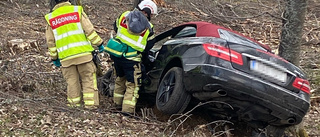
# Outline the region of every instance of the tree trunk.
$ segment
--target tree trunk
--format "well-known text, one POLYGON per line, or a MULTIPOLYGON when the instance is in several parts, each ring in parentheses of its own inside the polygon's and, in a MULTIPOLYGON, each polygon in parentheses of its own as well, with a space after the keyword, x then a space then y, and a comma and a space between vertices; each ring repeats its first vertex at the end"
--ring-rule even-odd
MULTIPOLYGON (((281 36, 281 39, 279 47, 279 55, 290 62, 298 66, 300 65, 299 61, 300 57, 300 51, 303 28, 304 26, 305 16, 307 5, 307 0, 286 0, 286 4, 285 9, 283 16, 283 24, 281 36)), ((293 131, 296 136, 303 137, 308 137, 303 125, 303 120, 301 123, 293 127, 295 130, 293 131)))
POLYGON ((290 62, 298 66, 299 66, 300 49, 303 29, 303 25, 305 20, 305 16, 307 5, 307 0, 286 0, 286 4, 285 9, 283 16, 283 25, 282 29, 281 38, 279 49, 279 55, 290 62))

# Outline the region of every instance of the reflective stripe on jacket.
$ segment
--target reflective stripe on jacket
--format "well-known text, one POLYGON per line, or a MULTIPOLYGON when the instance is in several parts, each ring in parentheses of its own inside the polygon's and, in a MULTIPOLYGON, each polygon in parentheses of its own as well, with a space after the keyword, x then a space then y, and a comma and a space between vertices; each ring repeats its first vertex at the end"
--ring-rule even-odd
MULTIPOLYGON (((59 59, 63 61, 77 57, 88 55, 94 50, 87 38, 80 22, 80 19, 82 11, 82 7, 80 6, 63 6, 59 8, 50 13, 45 16, 46 20, 51 28, 52 28, 55 39, 56 49, 58 52, 59 59)), ((51 51, 50 48, 49 51, 51 51)))
MULTIPOLYGON (((118 28, 118 30, 116 38, 120 40, 120 41, 128 46, 129 47, 125 50, 127 51, 117 51, 120 52, 125 52, 125 54, 123 56, 131 60, 140 61, 140 60, 136 58, 138 54, 138 52, 136 51, 143 52, 146 46, 147 42, 148 35, 150 34, 150 30, 148 29, 143 33, 139 35, 137 35, 129 33, 125 18, 130 12, 131 11, 126 11, 117 19, 116 24, 118 28)), ((151 28, 154 26, 150 23, 151 28)))
POLYGON ((116 57, 121 57, 123 56, 127 58, 137 57, 139 55, 137 51, 131 47, 126 44, 121 42, 119 39, 111 38, 108 42, 106 46, 105 47, 105 51, 109 53, 110 54, 114 55, 116 57))

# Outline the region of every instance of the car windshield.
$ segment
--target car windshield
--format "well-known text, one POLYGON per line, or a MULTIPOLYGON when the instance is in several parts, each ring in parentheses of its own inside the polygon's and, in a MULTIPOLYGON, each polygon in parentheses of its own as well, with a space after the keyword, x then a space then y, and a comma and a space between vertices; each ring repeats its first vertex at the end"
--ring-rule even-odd
POLYGON ((218 30, 220 37, 221 38, 233 43, 237 43, 243 45, 249 46, 254 48, 263 49, 265 49, 258 44, 246 38, 232 32, 226 30, 220 29, 218 30))

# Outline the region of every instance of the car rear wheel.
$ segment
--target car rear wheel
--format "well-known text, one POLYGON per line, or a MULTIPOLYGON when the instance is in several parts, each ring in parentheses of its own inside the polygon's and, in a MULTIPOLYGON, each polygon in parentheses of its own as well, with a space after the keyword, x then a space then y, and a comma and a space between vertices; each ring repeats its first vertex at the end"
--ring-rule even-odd
POLYGON ((157 109, 166 114, 172 114, 181 113, 185 110, 189 103, 191 98, 191 95, 185 91, 183 84, 183 80, 182 69, 178 67, 173 67, 165 74, 159 85, 159 86, 156 97, 156 103, 157 109))

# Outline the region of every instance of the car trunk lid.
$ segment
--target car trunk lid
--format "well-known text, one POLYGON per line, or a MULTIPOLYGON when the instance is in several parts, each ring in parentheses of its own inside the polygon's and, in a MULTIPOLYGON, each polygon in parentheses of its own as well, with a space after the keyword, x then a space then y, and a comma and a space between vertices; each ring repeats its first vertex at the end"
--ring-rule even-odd
POLYGON ((240 65, 236 63, 232 62, 231 63, 233 67, 234 68, 241 71, 251 74, 257 77, 276 84, 279 85, 286 87, 293 87, 291 86, 294 81, 296 77, 300 77, 305 78, 305 74, 302 71, 292 64, 284 59, 272 53, 265 50, 258 49, 244 45, 233 43, 229 43, 228 45, 231 51, 235 51, 241 54, 242 56, 243 65, 240 65))

